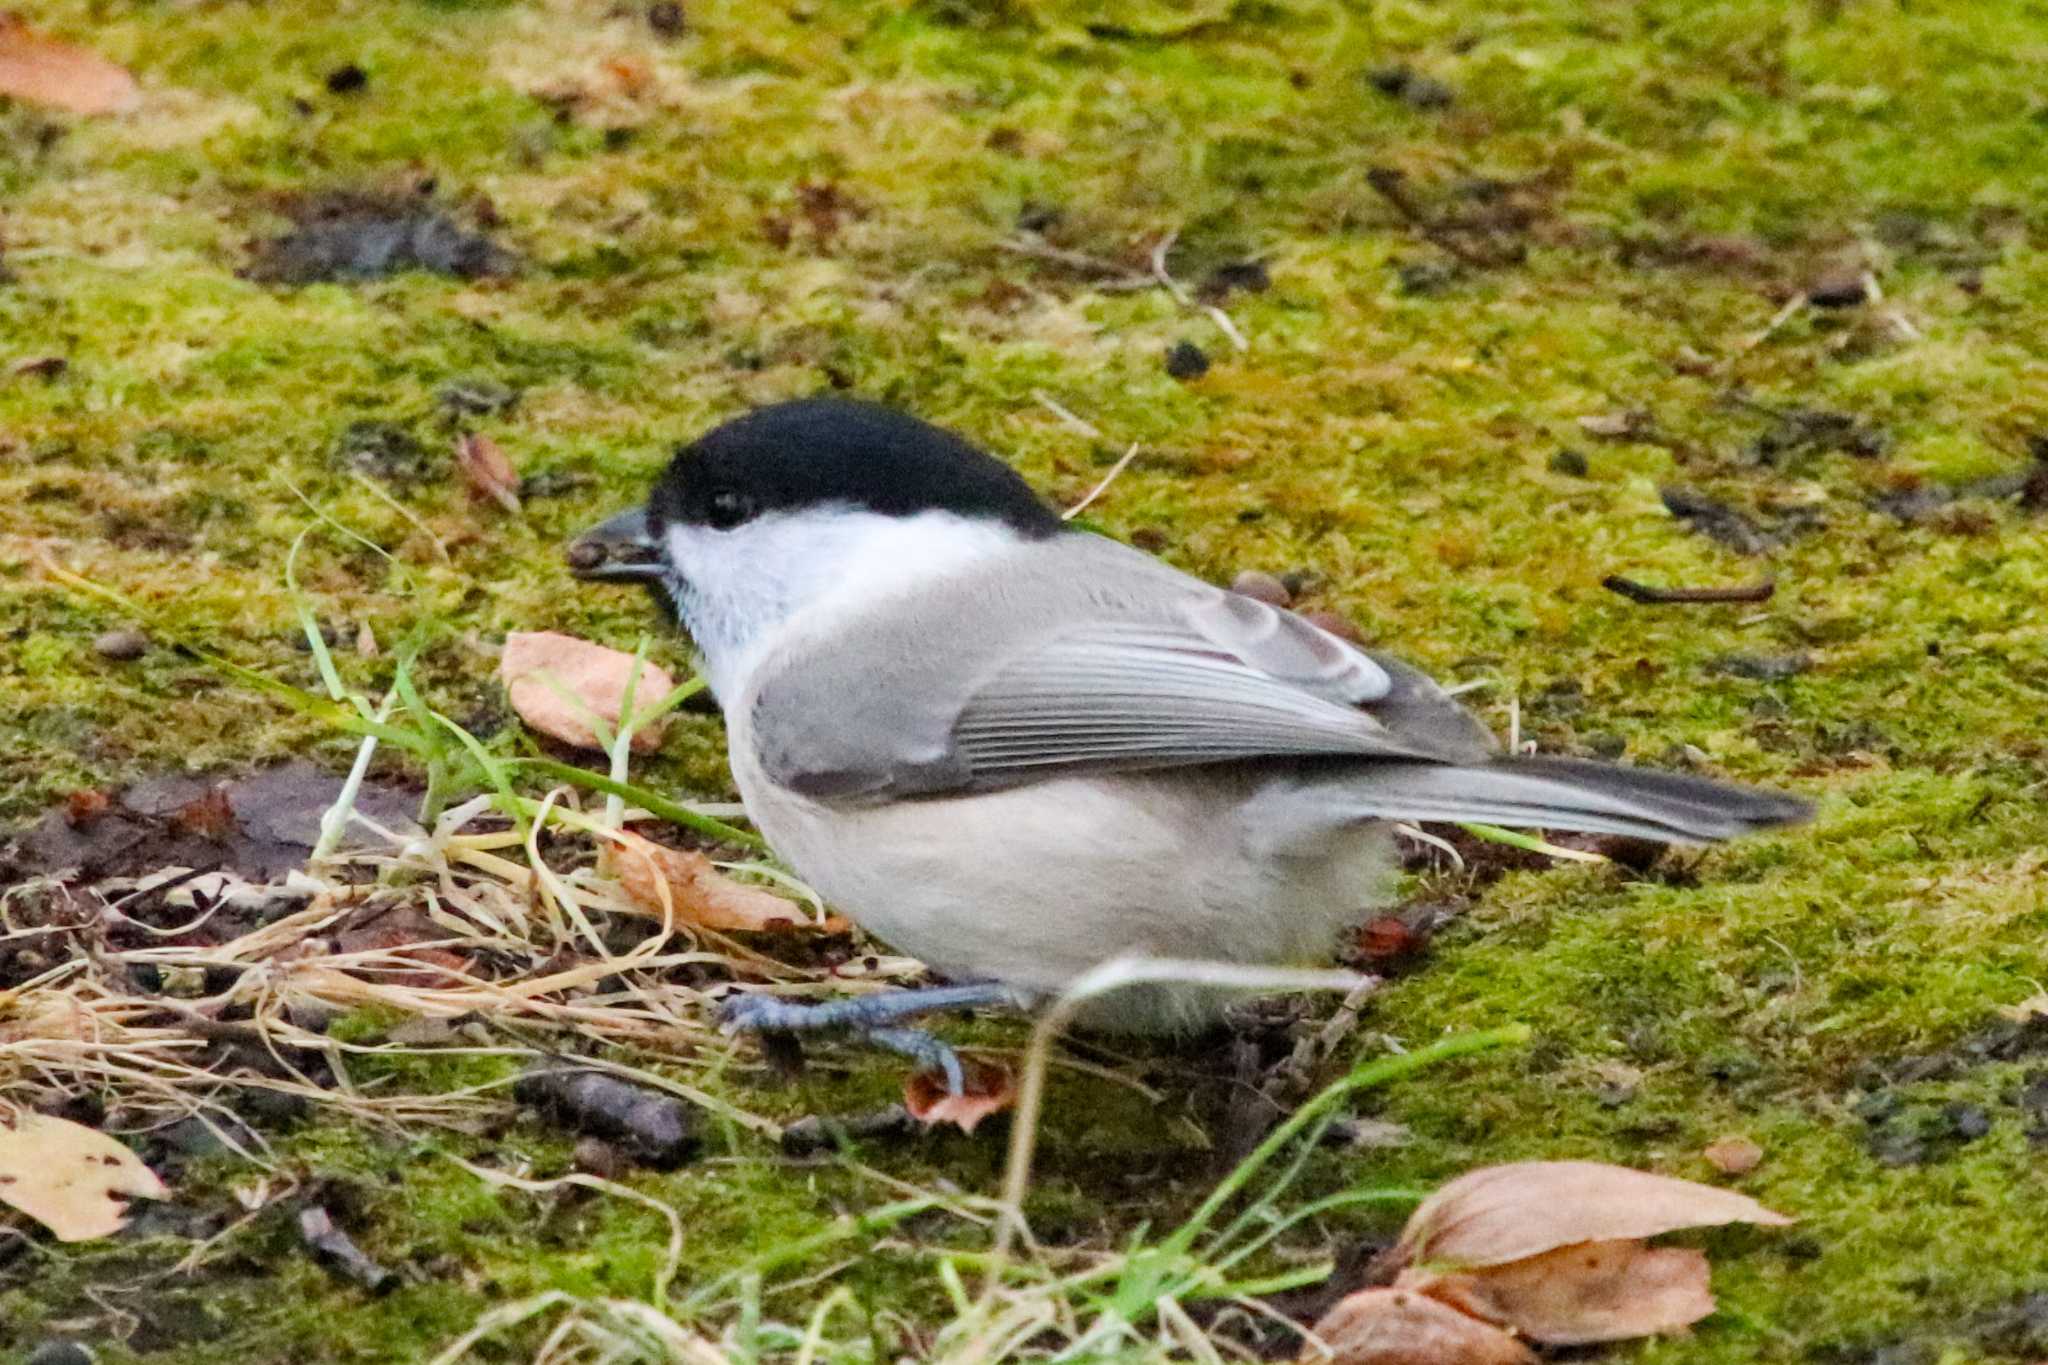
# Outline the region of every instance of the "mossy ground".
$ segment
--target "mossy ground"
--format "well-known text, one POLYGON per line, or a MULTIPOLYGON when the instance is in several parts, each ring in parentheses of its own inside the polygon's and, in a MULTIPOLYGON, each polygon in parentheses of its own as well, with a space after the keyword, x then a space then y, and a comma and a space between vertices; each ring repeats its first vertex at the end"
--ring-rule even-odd
MULTIPOLYGON (((2037 514, 1981 500, 1906 526, 1868 504, 1878 493, 2017 470, 2048 419, 2040 339, 2048 333, 2048 12, 2035 0, 1945 6, 1841 3, 1139 3, 690 4, 683 34, 658 36, 633 4, 49 4, 39 18, 138 69, 150 93, 141 113, 89 123, 0 108, 0 360, 64 356, 63 374, 0 376, 0 811, 22 818, 71 788, 345 745, 170 648, 129 664, 97 657, 93 637, 125 621, 39 572, 46 553, 234 660, 310 684, 281 571, 312 504, 395 553, 400 569, 332 533, 308 541, 299 581, 345 644, 369 628, 385 653, 345 665, 373 688, 414 622, 443 623, 423 666, 434 699, 485 732, 502 718, 487 643, 509 629, 560 629, 629 645, 649 624, 637 597, 569 587, 557 551, 567 533, 638 494, 673 442, 750 403, 838 386, 905 406, 1001 450, 1055 499, 1078 497, 1132 440, 1144 451, 1090 516, 1212 579, 1249 567, 1308 573, 1312 598, 1442 676, 1493 680, 1476 704, 1549 748, 1680 758, 1819 798, 1814 827, 1689 860, 1691 876, 1632 880, 1610 869, 1516 873, 1492 886, 1415 974, 1378 997, 1359 1047, 1524 1019, 1537 1045, 1428 1073, 1385 1096, 1415 1146, 1333 1162, 1318 1179, 1428 1185, 1473 1164, 1537 1155, 1593 1156, 1704 1177, 1703 1144, 1742 1131, 1768 1154, 1743 1188, 1804 1219, 1794 1236, 1716 1236, 1721 1312, 1690 1339, 1616 1350, 1641 1361, 1803 1361, 1900 1341, 1906 1359, 2032 1358, 2045 1350, 1984 1317, 2048 1278, 2048 1181, 2010 1096, 2024 1064, 1987 1064, 1905 1090, 1914 1103, 1979 1102, 1992 1131, 1922 1166, 1879 1165, 1852 1110, 1870 1062, 1952 1045, 2048 981, 2048 917, 2040 891, 2048 542, 2037 514), (522 258, 511 277, 268 286, 237 275, 293 196, 424 179, 522 258), (1082 273, 1001 249, 1027 205, 1057 210, 1051 240, 1105 258, 1177 229, 1172 268, 1192 285, 1223 261, 1265 258, 1274 287, 1228 299, 1248 352, 1161 291, 1099 292, 1082 273), (447 467, 443 387, 483 379, 522 391, 509 413, 470 418, 545 489, 514 519, 472 502, 447 467), (1655 489, 1676 480, 1795 530, 1763 560, 1738 557, 1665 514, 1655 489), (1885 304, 1800 315, 1755 345, 1780 296, 1846 251, 1870 253, 1885 304), (336 462, 337 442, 359 421, 395 423, 433 456, 427 478, 378 492, 336 462), (1641 607, 1600 589, 1610 572, 1673 584, 1749 581, 1769 571, 1779 586, 1766 606, 1641 607), (1458 240, 1502 263, 1462 264, 1421 238, 1367 182, 1372 167, 1398 168, 1432 213, 1496 222, 1458 240), (1790 408, 1845 412, 1884 437, 1875 456, 1809 443, 1757 460, 1790 408), (1443 109, 1381 94, 1366 73, 1405 62, 1455 92, 1443 109), (1808 654, 1809 669, 1775 683, 1720 672, 1721 656, 1808 654), (1577 418, 1642 410, 1654 440, 1595 441, 1577 418), (1182 384, 1161 363, 1177 339, 1201 344, 1215 368, 1182 384), (1098 426, 1098 443, 1055 420, 1039 390, 1098 426), (368 87, 331 94, 323 77, 353 62, 368 87), (1583 478, 1549 467, 1562 448, 1585 454, 1583 478)), ((641 1293, 662 1227, 636 1208, 492 1193, 427 1147, 323 1125, 286 1148, 304 1169, 351 1179, 362 1238, 413 1282, 374 1302, 311 1265, 286 1229, 254 1227, 199 1281, 130 1288, 187 1249, 37 1250, 2 1274, 0 1350, 72 1322, 105 1345, 133 1310, 148 1325, 110 1360, 418 1360, 501 1299, 541 1289, 641 1293)), ((1040 1219, 1109 1242, 1184 1205, 1213 1177, 1187 1120, 1085 1077, 1064 1082, 1041 1164, 1040 1219)), ((791 1169, 737 1136, 715 1162, 644 1182, 686 1215, 686 1283, 890 1196, 842 1168, 791 1169)), ((925 1268, 885 1252, 847 1270, 868 1308, 928 1323, 945 1309, 925 1268)), ((944 1138, 869 1158, 897 1176, 992 1188, 990 1143, 944 1138)), ((893 1082, 876 1066, 799 1096, 735 1074, 723 1091, 773 1113, 880 1098, 893 1082)), ((657 775, 707 797, 726 792, 713 723, 684 725, 657 775)), ((521 1131, 540 1169, 560 1169, 562 1146, 521 1131)))

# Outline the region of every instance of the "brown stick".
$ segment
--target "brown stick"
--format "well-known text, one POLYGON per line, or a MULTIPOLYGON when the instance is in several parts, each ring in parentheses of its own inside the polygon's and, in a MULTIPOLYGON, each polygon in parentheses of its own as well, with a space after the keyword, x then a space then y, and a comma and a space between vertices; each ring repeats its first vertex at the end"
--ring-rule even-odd
POLYGON ((1366 174, 1367 183, 1428 240, 1466 264, 1479 268, 1492 268, 1517 262, 1518 256, 1478 250, 1461 240, 1456 228, 1439 221, 1419 204, 1408 191, 1406 173, 1390 167, 1371 167, 1366 174))
POLYGON ((1602 586, 1634 602, 1646 604, 1759 603, 1769 600, 1775 592, 1775 579, 1767 579, 1752 585, 1729 587, 1678 588, 1659 588, 1617 575, 1609 575, 1602 580, 1602 586))

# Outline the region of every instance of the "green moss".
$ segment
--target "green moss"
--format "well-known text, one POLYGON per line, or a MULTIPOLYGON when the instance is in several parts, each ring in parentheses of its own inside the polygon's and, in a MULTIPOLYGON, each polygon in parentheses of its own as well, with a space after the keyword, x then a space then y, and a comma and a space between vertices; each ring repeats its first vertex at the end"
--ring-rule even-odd
MULTIPOLYGON (((2032 513, 1978 500, 1909 526, 1869 505, 1882 492, 2017 470, 2048 416, 2037 370, 2048 305, 2039 5, 1521 4, 1252 5, 690 4, 686 36, 658 41, 631 6, 449 2, 225 8, 55 4, 46 21, 137 67, 152 93, 141 114, 91 123, 0 110, 0 181, 8 195, 1 359, 64 355, 61 376, 0 376, 0 813, 24 818, 70 788, 345 746, 162 644, 175 634, 305 686, 313 682, 281 567, 313 504, 393 553, 395 565, 326 530, 307 540, 299 582, 345 647, 367 623, 384 650, 341 660, 352 683, 381 688, 394 642, 429 621, 421 683, 454 716, 502 720, 488 645, 505 630, 555 628, 628 644, 652 626, 634 596, 566 588, 556 549, 572 530, 638 495, 672 443, 750 402, 843 386, 911 407, 1000 449, 1055 499, 1076 499, 1131 440, 1144 450, 1090 516, 1212 579, 1249 566, 1309 575, 1310 598, 1441 675, 1492 682, 1474 703, 1549 749, 1599 748, 1798 787, 1823 803, 1812 830, 1679 861, 1684 873, 1633 881, 1608 870, 1516 874, 1490 888, 1419 973, 1380 998, 1367 1031, 1407 1041, 1523 1018, 1539 1044, 1405 1082, 1383 1102, 1421 1141, 1399 1154, 1326 1159, 1311 1180, 1429 1185, 1473 1162, 1583 1154, 1702 1176, 1701 1145, 1740 1130, 1768 1152, 1746 1189, 1805 1218, 1797 1235, 1712 1234, 1723 1311, 1693 1338, 1630 1349, 1643 1361, 1788 1361, 1900 1338, 1975 1359, 2001 1351, 1971 1323, 2048 1272, 2042 1177, 2010 1095, 2025 1064, 1986 1064, 1914 1093, 1914 1104, 1981 1103, 1993 1132, 1920 1169, 1882 1167, 1853 1108, 1874 1060, 1953 1046, 2048 974, 2038 872, 2048 550, 2032 513), (512 278, 267 287, 237 275, 293 196, 431 177, 441 203, 492 229, 525 263, 512 278), (1001 250, 1026 204, 1056 207, 1061 245, 1116 260, 1169 229, 1184 279, 1243 256, 1269 260, 1273 290, 1229 299, 1249 352, 1158 292, 1098 293, 1064 269, 1001 250), (449 481, 444 387, 482 381, 521 391, 508 412, 462 418, 558 489, 507 519, 449 481), (1394 166, 1435 213, 1518 213, 1521 265, 1462 267, 1413 233, 1366 180, 1394 166), (1787 285, 1864 242, 1911 340, 1874 308, 1798 317, 1753 346, 1787 285), (1658 486, 1701 486, 1792 533, 1765 563, 1736 557, 1665 514, 1658 486), (1758 464, 1769 408, 1843 411, 1886 438, 1877 457, 1807 446, 1758 464), (92 637, 127 620, 39 572, 45 554, 143 603, 161 646, 132 664, 99 658, 92 637), (1778 578, 1765 608, 1645 609, 1599 588, 1615 572, 1676 584, 1778 578), (419 478, 378 495, 334 453, 361 423, 403 432, 424 452, 419 478), (1365 73, 1400 61, 1454 88, 1450 109, 1422 111, 1376 92, 1365 73), (1806 673, 1768 684, 1717 670, 1730 653, 1811 656, 1806 673), (1600 442, 1577 419, 1635 408, 1652 416, 1655 440, 1600 442), (1161 357, 1188 338, 1216 362, 1198 383, 1169 379, 1161 357), (1097 443, 1055 421, 1040 389, 1102 429, 1097 443), (802 184, 836 186, 838 212, 806 215, 802 184), (353 61, 368 89, 330 95, 325 73, 353 61), (619 56, 647 64, 637 96, 604 69, 619 56), (1583 479, 1547 467, 1564 447, 1586 454, 1583 479)), ((552 1287, 595 1296, 643 1293, 664 1229, 639 1206, 488 1191, 440 1152, 324 1125, 290 1140, 286 1160, 362 1189, 354 1223, 407 1284, 373 1302, 298 1257, 288 1225, 257 1225, 138 1359, 424 1359, 490 1304, 552 1287)), ((1182 1090, 1155 1107, 1105 1079, 1066 1079, 1045 1136, 1037 1216, 1073 1237, 1113 1244, 1185 1207, 1214 1175, 1182 1090)), ((734 1134, 713 1165, 633 1181, 686 1213, 686 1278, 708 1276, 889 1196, 841 1167, 789 1169, 734 1134)), ((85 1291, 175 1262, 182 1245, 35 1253, 34 1280, 0 1279, 0 1346, 96 1309, 85 1291)), ((741 1105, 786 1114, 883 1102, 891 1073, 863 1062, 798 1094, 678 1063, 741 1105)), ((924 1266, 887 1252, 849 1269, 867 1310, 935 1322, 947 1312, 924 1266)), ((899 1178, 993 1188, 991 1143, 938 1138, 865 1156, 899 1178)), ((650 777, 709 797, 727 795, 715 723, 687 717, 650 777)), ((433 1089, 496 1078, 491 1067, 406 1064, 381 1079, 433 1089)), ((517 1129, 510 1147, 558 1173, 564 1144, 517 1129)), ((766 1305, 797 1318, 807 1290, 766 1305)))

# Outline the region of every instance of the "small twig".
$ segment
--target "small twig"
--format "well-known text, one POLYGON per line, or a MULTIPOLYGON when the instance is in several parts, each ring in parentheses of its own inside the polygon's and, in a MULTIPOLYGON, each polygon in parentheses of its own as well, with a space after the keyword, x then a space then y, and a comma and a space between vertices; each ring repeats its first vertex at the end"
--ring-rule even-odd
POLYGON ((1775 590, 1775 580, 1767 578, 1756 584, 1730 587, 1676 588, 1658 588, 1616 574, 1602 579, 1602 586, 1635 602, 1647 604, 1754 603, 1770 600, 1775 590))
POLYGON ((1012 253, 1061 265, 1073 270, 1114 280, 1126 287, 1149 288, 1155 281, 1118 263, 1077 251, 1061 248, 1033 237, 1012 237, 997 242, 998 248, 1012 253))
POLYGON ((1736 353, 1741 354, 1753 349, 1766 340, 1807 306, 1807 296, 1803 290, 1794 294, 1760 331, 1743 340, 1736 348, 1736 353))
POLYGON ((1490 268, 1503 263, 1490 254, 1476 250, 1459 239, 1456 232, 1436 220, 1408 193, 1405 174, 1397 169, 1386 167, 1372 167, 1367 172, 1367 183, 1428 240, 1466 264, 1481 268, 1490 268))
POLYGON ((1183 307, 1192 306, 1192 300, 1185 288, 1172 277, 1167 267, 1167 257, 1179 234, 1179 228, 1174 228, 1166 233, 1155 245, 1150 254, 1149 262, 1152 276, 1183 307))
POLYGON ((1235 348, 1241 352, 1250 351, 1250 342, 1229 316, 1219 305, 1204 305, 1204 310, 1235 348))
POLYGON ((1104 435, 1098 427, 1079 416, 1063 405, 1042 389, 1034 389, 1031 394, 1037 402, 1048 410, 1065 425, 1080 434, 1096 440, 1102 440, 1104 435))
MULTIPOLYGON (((1179 234, 1179 229, 1175 228, 1164 236, 1154 247, 1150 259, 1151 270, 1156 281, 1184 308, 1197 306, 1186 288, 1173 278, 1167 266, 1167 257, 1179 234)), ((1212 303, 1199 306, 1237 351, 1246 352, 1250 350, 1250 341, 1222 308, 1212 303)))
POLYGON ((1071 520, 1080 514, 1098 498, 1134 459, 1140 448, 1139 443, 1133 442, 1127 450, 1088 494, 1062 514, 1062 520, 1071 520))

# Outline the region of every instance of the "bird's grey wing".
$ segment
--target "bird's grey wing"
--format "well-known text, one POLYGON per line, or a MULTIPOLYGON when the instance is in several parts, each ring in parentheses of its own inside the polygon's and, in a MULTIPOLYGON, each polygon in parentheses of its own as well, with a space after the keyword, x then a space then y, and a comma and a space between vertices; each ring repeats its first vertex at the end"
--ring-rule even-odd
POLYGON ((847 623, 828 647, 799 651, 780 663, 754 694, 751 733, 768 776, 819 800, 856 800, 982 790, 1079 772, 1155 768, 1276 757, 1347 756, 1469 762, 1489 756, 1494 745, 1484 728, 1417 670, 1354 648, 1293 614, 1204 584, 1124 547, 1069 538, 1050 567, 1022 559, 998 579, 947 584, 924 595, 915 611, 847 623))

